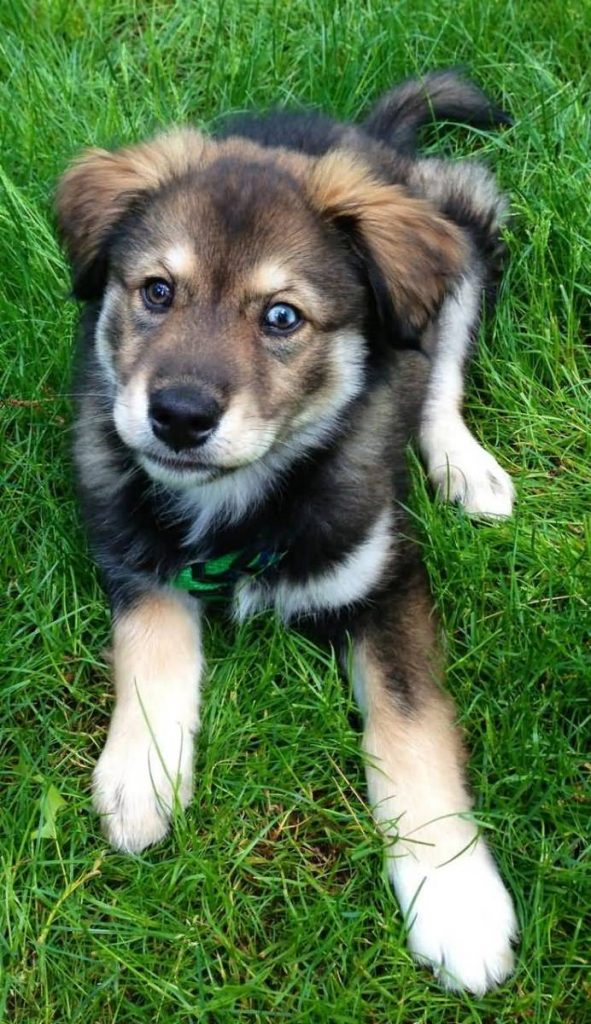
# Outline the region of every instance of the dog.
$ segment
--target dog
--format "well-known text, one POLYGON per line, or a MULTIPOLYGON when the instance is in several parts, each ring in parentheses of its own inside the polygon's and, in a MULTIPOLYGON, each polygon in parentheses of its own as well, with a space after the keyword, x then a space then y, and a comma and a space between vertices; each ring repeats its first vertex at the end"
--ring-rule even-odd
POLYGON ((363 745, 370 805, 386 841, 386 866, 407 923, 410 951, 447 986, 481 994, 510 975, 517 929, 513 906, 484 840, 471 819, 463 750, 451 701, 439 687, 440 659, 426 575, 405 509, 407 490, 405 449, 416 438, 434 489, 475 515, 509 516, 515 494, 509 476, 472 436, 462 417, 463 378, 485 298, 493 299, 502 263, 501 230, 507 206, 490 172, 478 163, 417 157, 418 129, 438 119, 485 127, 510 121, 476 86, 447 70, 404 83, 386 94, 360 125, 338 123, 321 114, 275 113, 231 119, 213 137, 185 127, 119 150, 88 149, 64 174, 57 193, 58 225, 72 265, 74 296, 84 303, 76 392, 75 458, 84 517, 112 610, 115 708, 93 781, 94 804, 111 844, 122 851, 140 851, 166 835, 173 806, 189 804, 203 662, 199 618, 216 601, 227 601, 237 620, 269 607, 284 620, 333 645, 348 670, 364 721, 363 745))

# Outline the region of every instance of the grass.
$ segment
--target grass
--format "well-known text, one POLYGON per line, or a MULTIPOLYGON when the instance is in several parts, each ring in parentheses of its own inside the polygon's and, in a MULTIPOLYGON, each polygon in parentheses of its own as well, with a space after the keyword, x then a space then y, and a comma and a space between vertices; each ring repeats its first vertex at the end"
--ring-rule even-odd
POLYGON ((0 1019, 16 1023, 279 1022, 341 1023, 580 1024, 589 1019, 589 867, 584 858, 590 823, 588 733, 591 531, 589 301, 591 286, 588 123, 590 6, 571 0, 459 0, 455 3, 304 0, 281 4, 268 0, 6 2, 1 6, 0 377, 3 473, 2 554, 7 601, 0 621, 2 786, 0 851, 4 874, 0 1019), (112 699, 103 651, 109 635, 106 608, 81 533, 71 481, 69 375, 76 310, 66 300, 69 277, 54 236, 51 201, 55 179, 79 146, 132 141, 171 121, 211 125, 218 113, 276 103, 313 103, 345 117, 358 115, 372 97, 399 77, 460 62, 515 115, 516 127, 497 136, 458 130, 441 142, 449 154, 478 153, 493 164, 513 200, 509 271, 497 313, 483 341, 468 400, 469 423, 512 473, 520 493, 515 517, 504 525, 474 526, 457 511, 434 505, 417 464, 412 503, 447 641, 450 686, 474 753, 470 768, 480 814, 517 902, 523 933, 517 974, 502 990, 479 1000, 445 994, 407 956, 400 913, 381 875, 381 846, 366 809, 355 710, 330 656, 264 618, 238 631, 213 623, 207 632, 209 671, 194 802, 167 842, 140 857, 125 857, 106 849, 89 803, 89 775, 105 736, 112 699))

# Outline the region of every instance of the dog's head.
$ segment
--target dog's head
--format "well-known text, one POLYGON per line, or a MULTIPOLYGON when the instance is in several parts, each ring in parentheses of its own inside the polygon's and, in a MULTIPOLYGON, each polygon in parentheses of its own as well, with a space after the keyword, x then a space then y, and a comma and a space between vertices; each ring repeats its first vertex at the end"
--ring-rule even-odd
POLYGON ((63 177, 58 192, 58 220, 72 263, 76 296, 101 303, 95 339, 99 361, 114 396, 114 421, 119 434, 153 478, 175 488, 203 482, 265 457, 270 452, 298 453, 328 435, 363 386, 372 339, 368 325, 391 316, 390 330, 420 333, 461 273, 466 255, 462 234, 428 203, 378 179, 360 156, 340 149, 316 159, 282 149, 266 149, 238 137, 217 142, 189 129, 160 136, 151 142, 115 152, 88 150, 63 177))

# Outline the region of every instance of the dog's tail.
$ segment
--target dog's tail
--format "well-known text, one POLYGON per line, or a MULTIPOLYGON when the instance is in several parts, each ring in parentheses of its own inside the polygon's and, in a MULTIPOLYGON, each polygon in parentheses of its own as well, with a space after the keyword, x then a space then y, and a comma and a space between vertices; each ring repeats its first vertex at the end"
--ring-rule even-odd
POLYGON ((478 127, 490 127, 500 124, 512 125, 513 121, 509 115, 490 101, 486 95, 473 83, 464 79, 455 70, 446 70, 428 74, 423 80, 414 79, 406 81, 385 94, 372 109, 363 124, 364 130, 373 137, 391 146, 402 154, 411 155, 416 151, 418 132, 421 127, 434 121, 450 121, 478 127))

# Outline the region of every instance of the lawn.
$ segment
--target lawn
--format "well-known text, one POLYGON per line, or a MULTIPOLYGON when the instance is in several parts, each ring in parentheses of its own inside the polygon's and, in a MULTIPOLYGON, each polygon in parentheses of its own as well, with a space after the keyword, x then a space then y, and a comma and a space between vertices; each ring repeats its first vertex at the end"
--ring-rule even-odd
POLYGON ((0 8, 0 266, 0 411, 3 476, 1 542, 6 599, 0 622, 0 662, 2 667, 0 849, 3 867, 0 1020, 24 1024, 299 1022, 314 1024, 501 1024, 580 1024, 591 1019, 588 954, 591 897, 586 849, 591 825, 589 732, 591 549, 590 355, 591 233, 589 121, 591 5, 581 0, 417 0, 393 4, 382 0, 219 0, 4 1, 0 8), (80 530, 70 468, 70 368, 77 311, 68 298, 68 273, 53 232, 52 194, 57 176, 80 146, 133 141, 172 121, 211 126, 220 113, 279 103, 320 105, 342 117, 357 117, 373 97, 398 78, 460 63, 514 114, 515 126, 497 135, 459 129, 440 137, 438 148, 450 154, 478 154, 493 165, 512 199, 508 271, 494 320, 486 329, 469 391, 468 422, 512 474, 518 489, 516 515, 506 523, 476 526, 457 510, 435 505, 414 459, 412 505, 448 647, 448 681, 472 750, 471 774, 479 814, 516 901, 522 930, 517 972, 503 989, 480 1000, 444 993, 405 951, 403 922, 381 871, 381 845, 366 808, 356 712, 331 656, 264 617, 240 629, 213 622, 206 631, 209 668, 194 801, 167 841, 138 857, 107 850, 89 802, 90 773, 105 737, 110 709, 107 609, 80 530))

